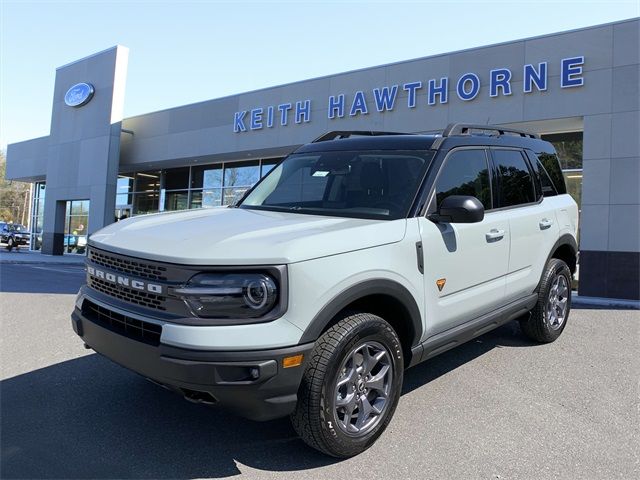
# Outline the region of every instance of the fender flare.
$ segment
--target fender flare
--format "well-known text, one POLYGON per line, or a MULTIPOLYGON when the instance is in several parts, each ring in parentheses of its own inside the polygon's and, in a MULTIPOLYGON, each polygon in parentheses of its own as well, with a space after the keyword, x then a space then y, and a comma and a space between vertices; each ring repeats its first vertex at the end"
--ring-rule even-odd
POLYGON ((552 248, 549 253, 547 259, 547 263, 548 263, 555 251, 560 247, 564 245, 568 245, 572 250, 577 260, 578 251, 578 247, 577 243, 575 239, 571 234, 566 233, 561 235, 552 248))
MULTIPOLYGON (((562 246, 567 245, 571 248, 573 252, 576 257, 576 265, 577 263, 578 247, 575 239, 572 235, 568 234, 563 234, 555 243, 550 251, 548 255, 540 278, 533 292, 538 292, 544 276, 546 267, 555 252, 558 248, 562 246)), ((571 272, 572 274, 575 273, 575 268, 571 272)), ((569 265, 570 271, 572 267, 569 265)))
POLYGON ((417 304, 412 294, 402 285, 392 280, 386 279, 372 279, 354 285, 341 292, 331 299, 314 317, 303 333, 300 343, 315 342, 334 317, 341 311, 350 304, 362 298, 372 295, 386 295, 394 298, 406 308, 410 321, 408 326, 412 339, 411 345, 406 346, 410 348, 416 346, 422 337, 423 329, 422 318, 417 304))

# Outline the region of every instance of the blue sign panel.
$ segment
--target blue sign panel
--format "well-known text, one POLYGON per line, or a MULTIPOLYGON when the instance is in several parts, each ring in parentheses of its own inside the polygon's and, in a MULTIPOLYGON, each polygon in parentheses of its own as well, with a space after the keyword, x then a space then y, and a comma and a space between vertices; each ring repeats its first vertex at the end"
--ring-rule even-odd
POLYGON ((93 85, 86 83, 79 83, 72 86, 66 93, 64 98, 65 104, 71 107, 78 107, 82 106, 86 104, 90 101, 93 96, 95 92, 93 85))

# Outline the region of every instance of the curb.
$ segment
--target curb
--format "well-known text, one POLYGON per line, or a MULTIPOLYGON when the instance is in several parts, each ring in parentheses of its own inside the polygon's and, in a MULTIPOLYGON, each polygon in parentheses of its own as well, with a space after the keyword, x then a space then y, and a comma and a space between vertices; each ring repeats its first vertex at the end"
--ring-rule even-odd
POLYGON ((0 265, 7 264, 16 264, 39 265, 78 265, 82 266, 85 264, 82 262, 55 262, 39 261, 17 260, 0 260, 0 265))
POLYGON ((573 305, 608 307, 623 308, 625 309, 640 310, 640 301, 636 300, 616 299, 612 298, 592 297, 586 297, 575 295, 573 295, 571 301, 573 305))

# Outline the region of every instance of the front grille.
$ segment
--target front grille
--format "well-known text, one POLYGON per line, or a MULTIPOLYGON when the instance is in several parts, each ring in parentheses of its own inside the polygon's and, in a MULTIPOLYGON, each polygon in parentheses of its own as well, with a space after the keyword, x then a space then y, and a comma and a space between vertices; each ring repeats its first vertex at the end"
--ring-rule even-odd
POLYGON ((138 259, 115 256, 107 253, 90 248, 88 255, 89 260, 96 264, 110 269, 119 272, 138 277, 155 280, 166 281, 167 279, 166 273, 167 269, 166 267, 143 261, 138 259))
POLYGON ((98 305, 88 300, 84 300, 82 307, 82 313, 86 318, 95 323, 114 332, 140 342, 155 346, 159 345, 162 331, 162 327, 153 323, 139 320, 120 314, 98 305))
POLYGON ((89 275, 88 278, 88 285, 95 290, 115 298, 144 307, 165 311, 166 309, 165 303, 167 299, 166 296, 150 293, 125 287, 121 285, 117 285, 89 275))

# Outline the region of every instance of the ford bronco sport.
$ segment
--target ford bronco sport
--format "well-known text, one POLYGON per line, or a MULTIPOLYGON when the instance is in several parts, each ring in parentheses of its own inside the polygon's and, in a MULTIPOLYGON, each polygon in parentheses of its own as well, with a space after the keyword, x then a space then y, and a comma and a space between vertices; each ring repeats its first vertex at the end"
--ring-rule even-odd
POLYGON ((306 443, 330 456, 353 457, 370 446, 388 426, 399 400, 405 369, 517 318, 525 335, 539 342, 553 342, 565 328, 571 305, 571 282, 577 260, 577 206, 567 191, 554 148, 534 135, 501 127, 452 124, 440 136, 370 132, 332 132, 296 150, 253 187, 235 207, 138 216, 109 226, 90 236, 87 264, 87 284, 80 289, 72 317, 73 328, 89 348, 193 401, 226 406, 251 419, 264 420, 290 415, 295 429, 306 443))

